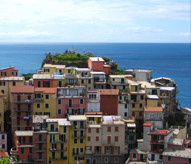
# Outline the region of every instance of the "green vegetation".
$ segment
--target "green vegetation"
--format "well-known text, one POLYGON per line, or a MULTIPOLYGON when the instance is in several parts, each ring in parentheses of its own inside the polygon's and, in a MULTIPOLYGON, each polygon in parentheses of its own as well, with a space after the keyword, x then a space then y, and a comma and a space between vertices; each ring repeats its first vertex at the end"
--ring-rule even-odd
POLYGON ((74 66, 84 68, 82 67, 87 67, 87 61, 89 57, 93 57, 94 56, 93 54, 89 52, 85 54, 77 53, 75 49, 71 49, 73 50, 65 50, 65 52, 64 53, 60 53, 52 54, 50 52, 45 54, 46 57, 45 58, 42 63, 42 67, 45 63, 50 64, 62 64, 68 66, 74 66))
POLYGON ((33 74, 31 73, 27 73, 29 74, 22 74, 21 77, 22 75, 25 79, 26 80, 30 80, 28 79, 32 78, 33 74))
POLYGON ((178 113, 170 114, 168 118, 169 127, 170 126, 185 126, 184 114, 179 112, 178 113))
POLYGON ((111 61, 112 60, 108 57, 104 56, 102 57, 105 62, 107 63, 111 61))
POLYGON ((118 69, 117 72, 116 70, 114 74, 117 75, 123 75, 125 70, 126 69, 118 69))
POLYGON ((4 157, 0 158, 0 164, 3 164, 14 163, 12 164, 16 163, 20 163, 17 159, 16 157, 4 157))

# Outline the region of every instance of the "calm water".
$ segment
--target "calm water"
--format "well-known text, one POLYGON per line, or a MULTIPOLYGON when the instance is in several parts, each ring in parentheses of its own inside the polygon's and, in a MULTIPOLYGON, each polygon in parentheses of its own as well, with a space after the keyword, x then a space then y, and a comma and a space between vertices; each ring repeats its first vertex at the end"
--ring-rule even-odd
POLYGON ((115 61, 119 63, 120 68, 153 68, 153 77, 159 77, 163 76, 171 78, 177 82, 179 92, 178 99, 181 106, 191 107, 191 67, 190 44, 165 44, 145 43, 105 43, 47 43, 45 44, 0 44, 0 68, 7 67, 13 65, 20 70, 20 74, 23 73, 35 72, 36 70, 40 68, 41 64, 46 52, 50 52, 54 53, 59 52, 63 52, 67 49, 75 48, 79 52, 85 51, 90 52, 97 56, 107 56, 111 58, 115 61))

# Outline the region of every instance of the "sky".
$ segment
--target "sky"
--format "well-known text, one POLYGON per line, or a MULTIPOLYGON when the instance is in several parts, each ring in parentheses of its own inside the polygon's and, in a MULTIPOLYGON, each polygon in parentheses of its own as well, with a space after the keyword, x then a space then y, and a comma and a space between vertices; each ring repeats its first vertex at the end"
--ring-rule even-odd
POLYGON ((186 43, 190 43, 191 33, 191 0, 0 0, 0 42, 143 42, 186 43))

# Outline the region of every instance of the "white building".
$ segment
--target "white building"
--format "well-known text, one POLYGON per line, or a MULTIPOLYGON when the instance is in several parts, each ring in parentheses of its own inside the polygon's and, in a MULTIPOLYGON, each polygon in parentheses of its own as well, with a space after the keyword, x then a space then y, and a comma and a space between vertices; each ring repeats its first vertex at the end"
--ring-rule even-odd
POLYGON ((96 90, 98 91, 88 91, 87 96, 88 100, 87 98, 87 112, 100 112, 100 91, 96 90))

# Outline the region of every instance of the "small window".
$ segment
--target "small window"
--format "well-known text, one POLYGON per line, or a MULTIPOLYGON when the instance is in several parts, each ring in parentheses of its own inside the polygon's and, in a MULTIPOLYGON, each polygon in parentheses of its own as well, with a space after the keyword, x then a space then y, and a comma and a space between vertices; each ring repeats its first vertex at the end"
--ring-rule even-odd
POLYGON ((115 142, 118 142, 118 136, 115 136, 115 142))
POLYGON ((119 157, 115 157, 114 159, 114 163, 119 163, 119 157))
POLYGON ((96 137, 96 141, 99 141, 99 137, 97 135, 96 137))
POLYGON ((96 133, 99 133, 99 128, 96 128, 96 133))
POLYGON ((17 83, 13 82, 13 86, 17 85, 15 84, 17 83))
POLYGON ((80 99, 80 104, 83 104, 83 99, 80 99))
POLYGON ((45 104, 45 108, 49 108, 49 104, 45 104))
POLYGON ((91 137, 89 135, 88 137, 88 141, 91 141, 91 137))
POLYGON ((171 156, 168 156, 168 161, 171 161, 171 156))
POLYGON ((84 80, 82 78, 81 83, 84 84, 84 80))
POLYGON ((88 128, 88 133, 91 133, 91 128, 88 128))
POLYGON ((141 94, 141 100, 145 99, 144 98, 143 94, 142 96, 141 94))
POLYGON ((127 117, 127 112, 124 112, 124 117, 127 117))
POLYGON ((66 133, 66 127, 64 125, 64 133, 66 133))
POLYGON ((143 115, 143 113, 141 112, 139 112, 139 116, 142 117, 143 115))
POLYGON ((191 157, 189 160, 188 158, 188 163, 191 163, 191 157))
POLYGON ((37 108, 40 108, 40 104, 37 104, 37 108))
POLYGON ((108 163, 109 162, 108 157, 105 157, 104 160, 105 163, 108 163))
POLYGON ((2 144, 2 148, 5 149, 5 144, 2 144))
POLYGON ((119 130, 119 128, 117 127, 115 127, 115 132, 118 132, 119 130))
POLYGON ((24 154, 24 148, 21 148, 21 154, 24 154))
POLYGON ((1 91, 4 95, 4 90, 2 90, 1 91))
POLYGON ((136 154, 133 154, 133 158, 136 158, 136 154))
POLYGON ((107 130, 107 132, 111 132, 111 127, 108 127, 107 130))
POLYGON ((134 139, 134 135, 130 135, 129 138, 130 141, 133 141, 134 139))
POLYGON ((23 137, 23 144, 25 144, 26 140, 25 141, 25 137, 23 137))
POLYGON ((132 116, 135 116, 135 112, 132 112, 132 116))
POLYGON ((32 148, 30 146, 29 151, 31 155, 32 153, 32 148))
POLYGON ((58 104, 61 104, 61 99, 58 99, 58 104))
POLYGON ((142 108, 142 104, 139 104, 139 107, 142 108))
POLYGON ((74 144, 77 144, 77 139, 74 139, 74 144))
POLYGON ((91 79, 89 79, 88 82, 88 84, 91 84, 91 79))
POLYGON ((58 114, 61 114, 61 109, 58 109, 58 114))
POLYGON ((133 108, 135 108, 135 104, 133 102, 132 107, 133 108))
POLYGON ((49 99, 49 95, 46 95, 46 99, 49 99))
POLYGON ((127 108, 127 104, 125 104, 125 108, 127 108))
POLYGON ((83 148, 80 148, 80 152, 83 152, 83 148))
POLYGON ((5 135, 2 135, 2 139, 5 139, 5 135))
POLYGON ((80 143, 83 144, 83 139, 80 139, 80 143))

